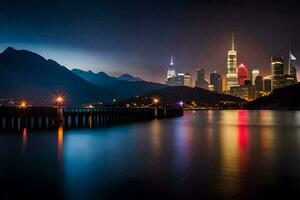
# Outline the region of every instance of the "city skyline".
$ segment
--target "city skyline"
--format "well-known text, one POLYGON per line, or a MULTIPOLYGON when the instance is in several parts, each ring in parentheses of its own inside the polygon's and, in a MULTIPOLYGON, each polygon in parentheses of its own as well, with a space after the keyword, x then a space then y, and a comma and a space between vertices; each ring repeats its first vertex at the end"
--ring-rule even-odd
MULTIPOLYGON (((239 57, 238 59, 248 66, 260 66, 262 74, 267 74, 270 68, 269 63, 271 56, 285 56, 288 48, 288 42, 291 41, 293 53, 299 55, 299 29, 293 24, 299 17, 294 1, 266 1, 258 3, 254 1, 249 2, 233 1, 222 3, 203 1, 189 1, 188 3, 180 1, 156 1, 146 2, 130 1, 126 3, 119 1, 109 3, 96 1, 85 2, 81 1, 70 2, 66 1, 44 1, 40 3, 35 1, 9 1, 4 6, 0 6, 1 27, 5 27, 0 34, 0 48, 12 46, 18 49, 27 49, 34 52, 38 52, 45 57, 55 60, 69 68, 79 68, 84 70, 103 71, 113 75, 117 75, 125 72, 151 81, 164 83, 165 76, 159 72, 167 67, 170 56, 174 56, 179 71, 191 71, 196 66, 200 66, 210 73, 214 71, 224 74, 226 63, 226 53, 230 44, 231 32, 235 32, 238 45, 239 57), (12 18, 9 10, 15 10, 12 18), (275 29, 280 21, 281 29, 275 29), (209 24, 206 19, 210 19, 209 24)), ((195 72, 191 75, 195 78, 195 72)))

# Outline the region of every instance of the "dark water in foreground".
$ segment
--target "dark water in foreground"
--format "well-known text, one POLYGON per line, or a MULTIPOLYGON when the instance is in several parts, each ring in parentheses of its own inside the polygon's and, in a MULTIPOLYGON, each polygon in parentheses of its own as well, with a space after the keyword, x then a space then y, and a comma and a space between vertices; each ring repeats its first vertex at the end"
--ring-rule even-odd
POLYGON ((28 132, 0 134, 0 199, 12 199, 18 196, 45 199, 129 199, 137 198, 142 199, 255 199, 278 197, 288 199, 295 195, 300 195, 300 112, 276 111, 200 111, 198 112, 186 112, 184 117, 98 129, 65 130, 61 129, 55 132, 28 132))

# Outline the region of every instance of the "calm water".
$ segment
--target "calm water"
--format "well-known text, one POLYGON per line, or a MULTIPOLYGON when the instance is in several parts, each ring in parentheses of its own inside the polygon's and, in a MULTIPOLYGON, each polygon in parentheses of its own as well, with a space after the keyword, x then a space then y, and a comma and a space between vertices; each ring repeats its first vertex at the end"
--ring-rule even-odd
POLYGON ((184 117, 98 129, 65 130, 61 128, 54 132, 28 132, 24 130, 19 133, 0 133, 0 199, 11 199, 17 196, 45 199, 131 199, 135 198, 144 199, 256 199, 275 197, 282 197, 287 198, 300 194, 300 112, 276 111, 201 111, 197 112, 186 112, 184 117))

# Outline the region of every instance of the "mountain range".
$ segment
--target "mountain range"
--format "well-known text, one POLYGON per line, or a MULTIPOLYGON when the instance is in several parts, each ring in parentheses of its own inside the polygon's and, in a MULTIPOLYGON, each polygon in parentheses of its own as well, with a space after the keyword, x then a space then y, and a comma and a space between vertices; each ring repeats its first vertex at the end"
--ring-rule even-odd
POLYGON ((95 73, 91 71, 86 71, 78 69, 75 68, 70 71, 72 72, 78 76, 89 82, 93 83, 95 85, 100 86, 104 86, 110 84, 114 83, 112 82, 122 81, 135 82, 139 81, 143 81, 141 78, 135 77, 129 74, 123 74, 118 77, 114 77, 110 76, 104 72, 101 72, 95 73))
POLYGON ((101 101, 106 104, 110 104, 114 98, 120 101, 137 96, 159 94, 167 101, 171 103, 183 98, 206 102, 231 101, 239 101, 241 99, 228 95, 212 93, 202 89, 198 89, 183 87, 170 87, 162 84, 147 82, 127 74, 117 77, 113 77, 109 76, 103 72, 96 73, 89 71, 88 72, 76 69, 70 71, 65 67, 50 59, 46 59, 35 53, 25 50, 17 50, 11 47, 9 47, 0 54, 0 98, 10 98, 14 99, 25 98, 29 100, 33 105, 53 105, 53 98, 56 94, 64 92, 66 99, 65 104, 69 106, 77 106, 86 103, 101 101))

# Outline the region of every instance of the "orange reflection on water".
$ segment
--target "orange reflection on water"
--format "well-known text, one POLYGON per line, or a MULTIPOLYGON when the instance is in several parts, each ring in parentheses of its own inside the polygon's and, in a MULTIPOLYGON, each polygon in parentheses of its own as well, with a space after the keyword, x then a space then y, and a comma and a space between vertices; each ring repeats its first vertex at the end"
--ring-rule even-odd
POLYGON ((58 144, 57 149, 58 147, 58 159, 60 162, 62 158, 63 148, 63 141, 64 137, 63 126, 59 126, 57 134, 58 143, 56 144, 58 144))
POLYGON ((23 128, 22 135, 22 147, 23 153, 25 153, 27 144, 27 136, 28 138, 27 133, 27 128, 23 128))
POLYGON ((91 115, 89 116, 88 117, 88 128, 92 128, 93 124, 92 122, 93 116, 91 115))
POLYGON ((221 186, 223 191, 227 194, 232 195, 236 194, 241 191, 243 177, 248 167, 248 157, 249 135, 249 115, 248 111, 240 110, 239 111, 223 112, 221 116, 221 134, 220 138, 221 152, 221 186))
POLYGON ((161 122, 158 120, 156 119, 152 122, 151 127, 151 133, 150 138, 152 150, 154 155, 157 156, 160 154, 161 148, 162 136, 161 135, 161 122))

